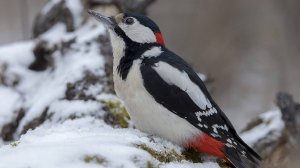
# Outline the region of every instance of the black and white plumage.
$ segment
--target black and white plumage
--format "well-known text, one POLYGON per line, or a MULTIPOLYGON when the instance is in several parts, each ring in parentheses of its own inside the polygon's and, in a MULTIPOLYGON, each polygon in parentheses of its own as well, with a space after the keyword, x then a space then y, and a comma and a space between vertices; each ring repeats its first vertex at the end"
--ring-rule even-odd
POLYGON ((190 66, 185 61, 165 47, 163 38, 158 27, 153 21, 146 17, 138 14, 120 14, 114 17, 106 17, 94 11, 89 11, 96 19, 106 24, 109 29, 113 50, 114 61, 113 71, 115 90, 118 96, 124 100, 127 109, 133 121, 138 128, 146 132, 160 136, 187 147, 192 147, 199 151, 205 152, 228 160, 236 167, 242 168, 259 166, 260 158, 238 135, 230 122, 222 111, 214 101, 207 90, 203 82, 190 66))

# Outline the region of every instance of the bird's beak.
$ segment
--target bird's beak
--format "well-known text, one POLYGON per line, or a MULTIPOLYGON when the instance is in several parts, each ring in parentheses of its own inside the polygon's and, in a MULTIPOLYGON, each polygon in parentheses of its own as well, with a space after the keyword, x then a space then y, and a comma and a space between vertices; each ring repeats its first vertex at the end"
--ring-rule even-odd
POLYGON ((109 28, 110 29, 112 29, 116 27, 117 25, 117 24, 114 17, 113 16, 109 17, 108 17, 97 12, 93 10, 88 10, 88 12, 91 16, 95 17, 95 19, 99 21, 109 28))

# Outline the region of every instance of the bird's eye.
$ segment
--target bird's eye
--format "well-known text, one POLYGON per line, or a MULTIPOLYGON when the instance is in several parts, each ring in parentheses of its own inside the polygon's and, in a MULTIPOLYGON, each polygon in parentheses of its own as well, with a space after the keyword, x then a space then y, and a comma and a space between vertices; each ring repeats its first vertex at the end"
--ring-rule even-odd
POLYGON ((125 18, 124 23, 128 25, 132 25, 134 23, 134 19, 131 17, 127 17, 129 18, 125 18))

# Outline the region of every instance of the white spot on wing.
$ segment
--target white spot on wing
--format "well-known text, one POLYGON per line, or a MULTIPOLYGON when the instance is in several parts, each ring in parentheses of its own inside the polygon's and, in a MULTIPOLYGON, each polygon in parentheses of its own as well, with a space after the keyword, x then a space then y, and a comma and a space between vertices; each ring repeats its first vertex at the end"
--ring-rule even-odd
POLYGON ((208 111, 200 111, 195 113, 196 116, 199 122, 201 122, 202 121, 201 116, 205 116, 208 117, 214 114, 217 114, 217 112, 215 108, 211 108, 211 109, 206 110, 208 111))
POLYGON ((232 144, 226 143, 224 144, 228 147, 234 147, 235 148, 232 144))
POLYGON ((214 124, 212 127, 214 132, 217 134, 218 134, 218 129, 222 129, 223 130, 228 131, 228 127, 226 125, 222 125, 214 124))
MULTIPOLYGON (((161 47, 152 47, 151 49, 146 51, 143 53, 143 57, 156 57, 160 55, 163 51, 162 52, 161 47)), ((158 65, 157 63, 156 67, 158 65)))
POLYGON ((215 138, 218 137, 222 137, 219 135, 214 133, 210 133, 211 136, 215 138))
POLYGON ((228 137, 227 142, 231 144, 232 144, 231 138, 230 140, 228 137))

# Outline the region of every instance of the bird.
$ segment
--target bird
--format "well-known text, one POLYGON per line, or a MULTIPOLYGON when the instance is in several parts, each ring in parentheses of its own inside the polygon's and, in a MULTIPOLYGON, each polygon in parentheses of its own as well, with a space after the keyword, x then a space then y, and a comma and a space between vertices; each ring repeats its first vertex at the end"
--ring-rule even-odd
POLYGON ((225 114, 215 102, 203 82, 190 65, 179 56, 166 47, 164 38, 159 28, 155 22, 148 17, 137 13, 121 13, 114 16, 107 16, 98 12, 90 9, 88 13, 103 24, 108 30, 112 47, 113 55, 113 77, 115 92, 124 102, 126 108, 136 128, 153 135, 156 135, 182 146, 186 148, 192 148, 199 152, 205 153, 211 155, 224 159, 237 168, 245 168, 260 167, 261 157, 250 147, 242 140, 225 114))

